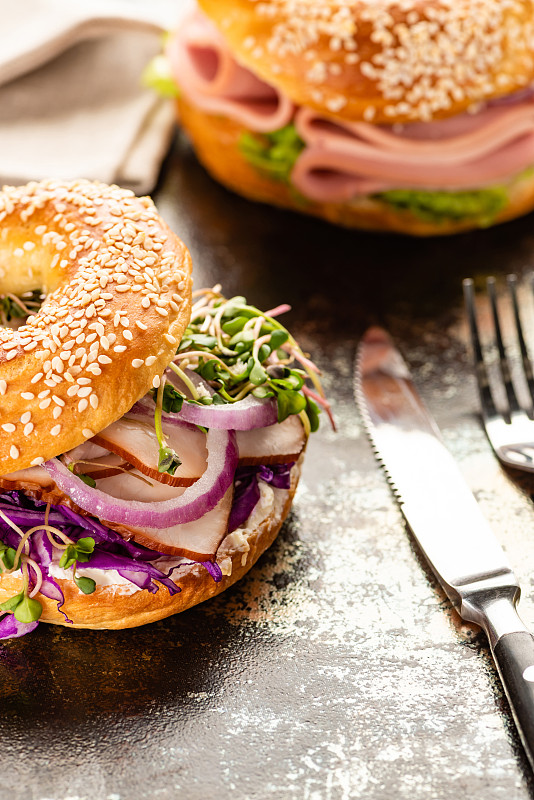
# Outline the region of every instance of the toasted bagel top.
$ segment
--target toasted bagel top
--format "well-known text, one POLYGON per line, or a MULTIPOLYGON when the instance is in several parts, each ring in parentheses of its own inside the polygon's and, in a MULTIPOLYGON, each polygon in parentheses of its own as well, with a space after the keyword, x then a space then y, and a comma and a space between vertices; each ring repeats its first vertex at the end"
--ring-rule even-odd
POLYGON ((269 83, 286 93, 294 102, 340 118, 390 124, 452 116, 485 101, 523 89, 534 81, 534 0, 260 0, 199 0, 199 5, 218 27, 229 43, 238 61, 269 83))
POLYGON ((80 444, 124 414, 150 387, 159 385, 159 377, 172 358, 189 319, 191 302, 191 259, 185 246, 161 219, 149 197, 137 198, 130 191, 84 180, 68 183, 46 181, 19 187, 5 187, 0 194, 0 294, 42 290, 46 297, 38 313, 16 330, 0 328, 0 476, 40 463, 80 444))

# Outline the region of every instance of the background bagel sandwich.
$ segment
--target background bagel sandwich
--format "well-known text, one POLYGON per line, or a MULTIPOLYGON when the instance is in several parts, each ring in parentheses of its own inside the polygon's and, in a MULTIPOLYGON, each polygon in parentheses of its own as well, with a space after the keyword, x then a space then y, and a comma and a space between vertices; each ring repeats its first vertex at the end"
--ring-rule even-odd
POLYGON ((90 628, 124 628, 158 620, 217 594, 244 574, 274 539, 291 506, 309 433, 318 426, 318 404, 327 409, 316 369, 278 319, 285 305, 264 313, 240 297, 226 299, 218 288, 196 291, 191 307, 191 262, 186 248, 161 220, 150 200, 102 184, 46 182, 1 192, 0 267, 14 261, 17 269, 0 277, 0 431, 0 638, 16 637, 33 630, 40 621, 90 628))
POLYGON ((192 140, 200 161, 223 184, 247 197, 309 213, 343 225, 421 235, 446 234, 494 224, 528 212, 534 205, 534 59, 531 44, 534 27, 533 0, 457 0, 425 0, 370 2, 366 0, 302 2, 287 0, 231 0, 199 0, 198 7, 169 37, 164 53, 148 68, 146 81, 168 93, 176 93, 180 121, 192 140))

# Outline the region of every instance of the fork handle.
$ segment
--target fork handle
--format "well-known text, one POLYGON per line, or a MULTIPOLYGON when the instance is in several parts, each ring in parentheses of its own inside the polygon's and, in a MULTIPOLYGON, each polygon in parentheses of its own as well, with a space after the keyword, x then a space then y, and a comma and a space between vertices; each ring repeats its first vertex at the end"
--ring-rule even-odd
POLYGON ((502 635, 492 647, 493 654, 514 718, 520 736, 531 765, 534 770, 534 636, 525 630, 502 635))

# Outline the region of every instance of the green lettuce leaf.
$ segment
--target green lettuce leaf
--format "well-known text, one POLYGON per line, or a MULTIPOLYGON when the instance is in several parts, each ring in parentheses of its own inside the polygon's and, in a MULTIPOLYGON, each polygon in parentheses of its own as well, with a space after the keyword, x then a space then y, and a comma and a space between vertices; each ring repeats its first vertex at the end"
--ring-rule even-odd
POLYGON ((173 78, 169 61, 163 53, 154 57, 147 65, 143 72, 141 79, 142 85, 153 90, 163 97, 168 98, 173 98, 179 96, 179 88, 173 78))
POLYGON ((245 132, 240 135, 239 148, 245 159, 261 172, 276 180, 288 183, 292 169, 305 144, 298 134, 293 122, 273 133, 257 134, 245 132))
MULTIPOLYGON (((400 210, 408 210, 425 221, 437 223, 453 220, 474 219, 482 227, 489 225, 508 202, 508 192, 502 185, 479 190, 451 192, 447 191, 393 190, 374 195, 374 197, 400 210)), ((275 180, 289 184, 291 172, 298 157, 306 145, 298 134, 293 122, 283 128, 271 133, 259 134, 248 132, 242 133, 239 142, 239 149, 245 159, 259 171, 275 180)))
POLYGON ((467 219, 476 220, 481 227, 490 225, 499 212, 505 207, 508 201, 508 192, 502 185, 479 190, 453 192, 443 191, 393 190, 375 195, 376 198, 398 209, 410 210, 414 215, 426 221, 438 223, 448 220, 458 220, 467 219))

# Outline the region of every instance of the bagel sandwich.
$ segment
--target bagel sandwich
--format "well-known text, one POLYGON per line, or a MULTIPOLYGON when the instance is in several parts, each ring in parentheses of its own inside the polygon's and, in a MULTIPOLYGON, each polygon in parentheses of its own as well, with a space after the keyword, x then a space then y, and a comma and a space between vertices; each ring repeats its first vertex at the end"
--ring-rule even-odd
POLYGON ((424 236, 453 233, 491 225, 526 213, 534 207, 534 55, 531 44, 534 31, 534 0, 379 0, 318 0, 312 3, 302 0, 198 0, 198 6, 167 39, 165 50, 147 69, 146 81, 176 97, 179 118, 202 163, 214 177, 229 188, 249 198, 311 214, 344 226, 424 236))
POLYGON ((243 576, 273 541, 291 506, 309 433, 317 428, 319 407, 328 409, 315 366, 277 319, 287 305, 263 313, 243 297, 224 298, 219 286, 191 293, 191 257, 182 242, 163 222, 151 201, 116 187, 84 181, 68 183, 46 181, 0 191, 0 638, 19 637, 43 622, 97 629, 132 627, 164 618, 219 593, 243 576))

